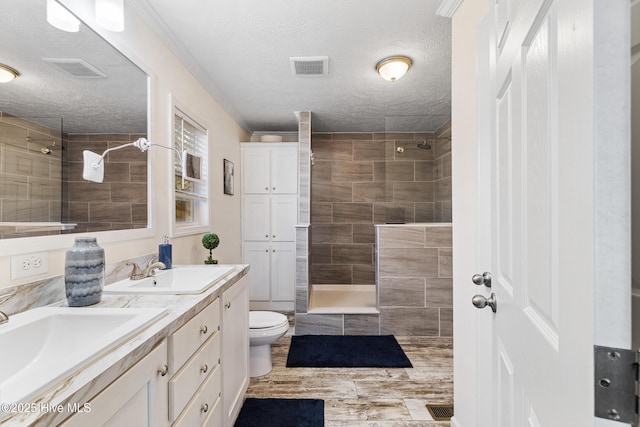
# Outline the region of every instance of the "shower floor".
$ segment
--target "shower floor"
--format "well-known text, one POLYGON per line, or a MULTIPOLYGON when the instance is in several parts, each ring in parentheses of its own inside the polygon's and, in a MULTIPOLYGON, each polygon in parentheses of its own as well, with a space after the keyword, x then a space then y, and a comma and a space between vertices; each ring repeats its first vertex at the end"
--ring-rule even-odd
POLYGON ((367 314, 378 313, 376 297, 376 285, 312 285, 309 303, 308 313, 313 314, 367 314))

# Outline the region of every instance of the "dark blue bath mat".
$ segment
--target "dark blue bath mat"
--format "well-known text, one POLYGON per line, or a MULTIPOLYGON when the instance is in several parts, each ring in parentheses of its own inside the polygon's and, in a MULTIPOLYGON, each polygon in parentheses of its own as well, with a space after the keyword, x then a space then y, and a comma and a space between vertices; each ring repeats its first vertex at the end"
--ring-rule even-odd
POLYGON ((286 367, 316 367, 355 368, 359 367, 378 368, 404 368, 413 366, 393 335, 378 336, 343 336, 321 335, 301 335, 292 337, 286 367))
POLYGON ((233 427, 324 427, 324 401, 313 399, 266 399, 246 398, 236 421, 233 427))

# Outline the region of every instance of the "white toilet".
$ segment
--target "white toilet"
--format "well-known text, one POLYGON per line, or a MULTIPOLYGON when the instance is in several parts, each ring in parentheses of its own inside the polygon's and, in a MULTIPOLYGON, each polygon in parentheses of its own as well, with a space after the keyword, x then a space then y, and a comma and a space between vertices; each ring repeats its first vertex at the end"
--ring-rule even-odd
POLYGON ((280 313, 265 311, 250 311, 250 317, 249 321, 250 331, 249 335, 250 339, 250 377, 256 377, 266 375, 272 370, 272 364, 270 344, 274 342, 286 334, 289 328, 289 323, 287 317, 280 313))

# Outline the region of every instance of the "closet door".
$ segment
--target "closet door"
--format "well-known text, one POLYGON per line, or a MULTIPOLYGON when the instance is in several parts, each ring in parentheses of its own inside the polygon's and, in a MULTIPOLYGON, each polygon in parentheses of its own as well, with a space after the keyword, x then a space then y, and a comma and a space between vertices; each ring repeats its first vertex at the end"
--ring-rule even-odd
POLYGON ((271 185, 270 190, 272 194, 297 194, 298 190, 298 153, 297 146, 274 147, 271 153, 271 168, 270 181, 271 185))
POLYGON ((268 194, 271 188, 270 179, 270 149, 261 147, 254 147, 242 151, 242 189, 243 193, 256 194, 268 194))
POLYGON ((286 241, 291 242, 295 241, 295 226, 297 223, 297 196, 271 196, 271 205, 270 210, 271 224, 270 229, 271 233, 269 237, 273 241, 286 241))
POLYGON ((268 196, 252 195, 243 196, 242 219, 242 232, 244 241, 269 241, 271 236, 270 231, 269 217, 270 209, 270 200, 268 196))
POLYGON ((291 242, 272 242, 271 247, 271 299, 274 301, 290 301, 295 299, 295 243, 291 242))

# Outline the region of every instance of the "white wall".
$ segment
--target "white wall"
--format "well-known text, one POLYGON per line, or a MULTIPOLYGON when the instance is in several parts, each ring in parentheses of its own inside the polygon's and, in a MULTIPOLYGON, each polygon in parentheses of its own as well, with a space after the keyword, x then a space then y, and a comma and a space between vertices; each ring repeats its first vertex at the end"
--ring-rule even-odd
POLYGON ((477 233, 476 228, 477 202, 477 172, 478 164, 477 153, 476 78, 476 39, 478 25, 489 9, 489 0, 467 0, 458 9, 452 19, 452 190, 453 240, 454 358, 454 396, 455 416, 452 420, 452 426, 475 426, 478 409, 476 405, 476 365, 468 362, 476 359, 476 318, 478 313, 487 314, 472 308, 471 300, 477 290, 471 281, 472 275, 479 272, 476 262, 477 233))
MULTIPOLYGON (((231 117, 155 35, 141 19, 138 13, 125 2, 125 32, 113 33, 101 29, 93 23, 93 2, 85 0, 63 0, 62 2, 118 49, 150 75, 150 93, 151 103, 149 139, 153 142, 168 145, 171 139, 172 96, 208 129, 210 134, 209 163, 211 193, 210 230, 219 234, 221 242, 213 255, 222 263, 237 263, 241 262, 240 203, 239 191, 235 196, 223 195, 222 172, 223 158, 233 161, 236 168, 235 186, 239 188, 240 151, 239 141, 249 141, 249 136, 231 117)), ((92 233, 105 250, 106 262, 111 263, 156 251, 163 235, 169 234, 173 179, 171 164, 173 156, 171 150, 151 150, 149 152, 151 189, 149 198, 152 226, 151 230, 92 233)), ((66 249, 73 245, 74 235, 15 239, 0 242, 0 288, 64 274, 64 257, 66 249), (49 274, 14 281, 10 281, 10 255, 33 252, 47 250, 49 254, 49 274)), ((201 233, 195 235, 173 239, 173 264, 202 263, 209 252, 201 246, 201 233)))

